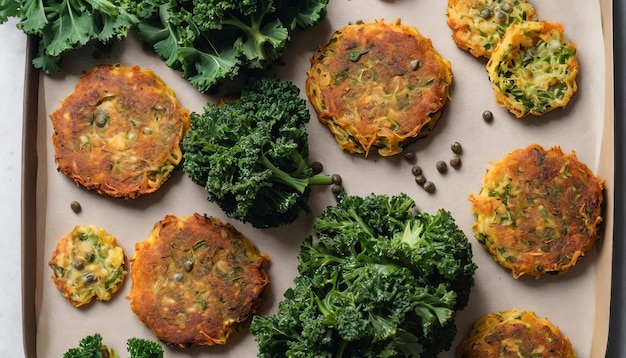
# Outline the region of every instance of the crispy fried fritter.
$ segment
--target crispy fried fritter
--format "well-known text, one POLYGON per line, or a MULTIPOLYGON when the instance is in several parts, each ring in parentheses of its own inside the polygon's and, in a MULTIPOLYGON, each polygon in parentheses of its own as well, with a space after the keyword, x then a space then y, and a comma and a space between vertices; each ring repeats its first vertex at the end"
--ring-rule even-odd
POLYGON ((515 279, 526 274, 538 278, 547 272, 566 273, 587 252, 599 238, 599 225, 602 220, 603 189, 604 181, 593 174, 585 164, 579 161, 574 152, 565 155, 558 146, 547 150, 536 144, 512 152, 499 161, 493 163, 482 180, 483 186, 478 194, 471 194, 469 198, 476 220, 472 228, 476 238, 502 266, 511 269, 515 279))
POLYGON ((311 65, 306 82, 306 94, 317 112, 319 120, 327 125, 342 149, 352 153, 368 153, 374 147, 382 157, 400 153, 410 142, 429 133, 435 125, 448 98, 448 91, 452 81, 451 64, 433 48, 431 40, 421 35, 416 28, 401 24, 400 19, 388 24, 382 21, 351 24, 335 32, 329 41, 321 45, 311 60, 311 65))
POLYGON ((78 184, 113 197, 133 199, 140 195, 154 192, 161 186, 182 159, 182 154, 179 144, 190 125, 189 111, 180 105, 173 91, 152 70, 120 65, 99 65, 81 76, 73 94, 63 100, 60 107, 50 116, 54 130, 52 141, 55 148, 55 160, 59 169, 78 184))
POLYGON ((125 258, 123 248, 118 245, 115 237, 107 233, 104 229, 91 225, 75 226, 71 233, 64 236, 59 240, 48 264, 53 270, 52 278, 57 288, 70 303, 76 307, 90 303, 95 298, 101 301, 108 301, 120 288, 125 278, 125 258))
POLYGON ((489 313, 474 323, 469 333, 457 348, 456 358, 505 358, 532 357, 555 358, 575 358, 571 342, 562 332, 559 328, 555 326, 546 318, 539 318, 534 312, 512 309, 503 312, 489 313))
POLYGON ((576 78, 579 71, 576 45, 564 39, 564 27, 559 23, 542 20, 535 22, 524 22, 510 26, 506 31, 501 41, 495 49, 486 67, 495 93, 496 102, 506 108, 518 118, 533 115, 539 116, 558 108, 565 108, 577 90, 576 78))
POLYGON ((473 56, 489 58, 504 34, 507 28, 513 24, 533 20, 537 14, 532 5, 524 0, 449 0, 447 8, 447 22, 452 31, 452 38, 459 48, 470 52, 473 56))
POLYGON ((132 284, 129 297, 132 311, 154 332, 158 339, 166 344, 183 348, 195 345, 209 346, 226 343, 228 337, 239 325, 260 308, 263 290, 269 282, 266 267, 269 263, 269 257, 258 252, 254 245, 231 225, 222 223, 219 219, 195 214, 187 217, 167 216, 155 225, 148 239, 137 243, 135 255, 131 259, 131 274, 132 284))

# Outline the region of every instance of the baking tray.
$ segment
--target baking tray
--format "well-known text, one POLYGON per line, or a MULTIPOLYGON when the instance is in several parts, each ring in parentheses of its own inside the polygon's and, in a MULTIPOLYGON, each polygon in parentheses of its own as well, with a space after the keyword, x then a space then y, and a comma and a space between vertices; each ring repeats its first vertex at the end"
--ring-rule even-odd
MULTIPOLYGON (((453 348, 466 332, 473 321, 488 312, 512 308, 532 310, 554 322, 570 337, 579 357, 601 357, 606 353, 609 324, 613 235, 614 153, 612 46, 612 1, 561 0, 534 4, 541 18, 564 23, 568 38, 578 44, 581 67, 578 92, 568 107, 537 118, 519 120, 495 104, 483 62, 458 49, 451 39, 445 20, 445 2, 334 0, 329 5, 327 18, 314 28, 294 34, 284 59, 285 65, 275 70, 281 78, 291 80, 303 89, 308 62, 317 45, 327 40, 333 32, 351 21, 396 20, 417 27, 422 34, 432 39, 434 47, 453 64, 454 83, 444 116, 431 134, 410 146, 426 175, 437 184, 437 193, 429 194, 414 183, 410 164, 399 156, 388 158, 358 156, 341 152, 328 130, 313 117, 308 126, 312 159, 324 163, 325 171, 341 173, 348 194, 367 195, 373 192, 391 194, 405 192, 415 199, 420 210, 432 213, 442 207, 451 212, 474 246, 474 259, 479 267, 469 304, 457 317, 458 335, 453 348), (480 180, 491 161, 498 160, 510 151, 535 142, 546 147, 558 145, 566 152, 573 151, 606 181, 606 204, 602 238, 588 255, 566 275, 514 280, 508 272, 497 265, 471 235, 472 216, 467 196, 480 188, 480 180), (462 167, 442 175, 435 170, 436 161, 450 159, 450 145, 454 140, 463 143, 462 167), (481 114, 486 108, 494 112, 494 122, 482 121, 481 114)), ((23 281, 25 353, 27 357, 57 357, 85 336, 97 332, 103 335, 105 343, 123 353, 126 340, 131 337, 155 338, 132 313, 126 296, 130 288, 130 278, 110 303, 96 302, 83 309, 75 309, 55 290, 47 264, 56 241, 78 224, 93 224, 102 226, 117 237, 128 257, 133 255, 135 242, 146 239, 153 225, 167 214, 188 215, 197 212, 215 216, 234 225, 273 259, 270 268, 271 288, 261 314, 272 314, 296 272, 296 256, 302 239, 310 234, 313 218, 334 201, 329 189, 315 188, 311 202, 313 212, 288 227, 260 230, 227 218, 216 206, 206 201, 203 188, 194 184, 180 171, 176 172, 158 192, 133 200, 110 199, 80 188, 56 170, 50 140, 51 133, 48 116, 72 90, 81 73, 100 63, 121 63, 151 68, 174 89, 185 106, 197 112, 206 102, 215 102, 217 97, 200 94, 153 54, 143 49, 132 33, 128 39, 114 45, 111 52, 97 61, 91 57, 92 48, 87 47, 66 58, 63 72, 46 77, 28 67, 26 88, 23 190, 23 281), (84 208, 80 214, 72 213, 69 204, 77 199, 84 208)), ((166 348, 166 357, 208 356, 227 357, 254 357, 257 346, 248 332, 232 336, 224 347, 197 347, 185 350, 166 348)), ((451 357, 453 352, 443 352, 440 357, 451 357)))

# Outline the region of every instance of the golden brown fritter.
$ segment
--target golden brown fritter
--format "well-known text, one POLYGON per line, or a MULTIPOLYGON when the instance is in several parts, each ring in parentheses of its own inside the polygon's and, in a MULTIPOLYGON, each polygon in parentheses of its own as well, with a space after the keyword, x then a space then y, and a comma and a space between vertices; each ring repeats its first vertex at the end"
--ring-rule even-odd
POLYGON ((59 240, 48 264, 53 270, 52 278, 59 291, 76 307, 90 303, 95 298, 101 301, 107 301, 111 299, 113 294, 119 290, 125 278, 125 258, 123 248, 118 245, 115 237, 107 233, 104 229, 91 225, 75 226, 72 232, 64 236, 59 240))
POLYGON ((155 225, 148 239, 137 243, 135 255, 131 259, 131 274, 132 284, 129 297, 132 311, 154 332, 158 339, 166 344, 183 348, 195 345, 209 346, 226 343, 228 337, 239 325, 260 308, 263 290, 269 282, 266 267, 269 263, 269 256, 259 253, 253 244, 233 227, 215 218, 195 214, 187 217, 167 216, 155 225))
POLYGON ((114 197, 133 199, 140 195, 154 192, 162 185, 182 159, 182 153, 179 144, 190 125, 189 111, 181 106, 172 90, 151 70, 121 65, 100 65, 82 75, 73 93, 61 102, 61 106, 50 116, 54 130, 52 141, 55 148, 55 160, 60 170, 80 185, 114 197))
POLYGON ((474 323, 469 333, 457 348, 456 358, 513 358, 524 357, 563 358, 575 358, 571 342, 558 328, 545 318, 539 318, 534 312, 512 309, 503 312, 489 313, 474 323))
POLYGON ((416 28, 401 24, 400 19, 388 24, 382 21, 351 24, 335 32, 329 41, 321 45, 312 58, 306 82, 306 94, 317 112, 319 120, 327 125, 342 149, 354 153, 368 153, 374 147, 382 157, 400 153, 405 146, 419 137, 423 137, 433 129, 448 98, 448 91, 452 81, 451 64, 433 48, 431 40, 422 36, 416 28))
POLYGON ((489 58, 504 34, 507 28, 513 24, 532 20, 538 15, 531 4, 523 0, 449 0, 447 8, 447 22, 452 31, 452 38, 459 48, 470 52, 473 56, 489 58))
POLYGON ((564 108, 577 90, 576 78, 579 71, 576 45, 564 39, 564 27, 559 23, 541 20, 536 22, 524 22, 510 26, 506 31, 501 41, 495 49, 486 67, 495 93, 496 103, 506 108, 518 118, 533 115, 539 116, 558 108, 564 108))
POLYGON ((482 180, 483 186, 478 194, 471 194, 469 198, 476 220, 472 227, 475 237, 501 265, 512 270, 513 277, 518 278, 525 274, 538 278, 545 273, 551 272, 563 274, 576 264, 579 259, 590 249, 599 237, 599 225, 602 220, 603 189, 604 181, 594 175, 584 163, 580 162, 574 152, 565 155, 558 146, 545 150, 540 146, 536 144, 511 152, 501 160, 493 163, 482 180))

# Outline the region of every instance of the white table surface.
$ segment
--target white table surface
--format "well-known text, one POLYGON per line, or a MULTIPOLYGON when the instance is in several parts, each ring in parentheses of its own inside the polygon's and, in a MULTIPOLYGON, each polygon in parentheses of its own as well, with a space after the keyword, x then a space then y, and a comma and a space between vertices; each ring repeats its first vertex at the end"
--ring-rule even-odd
POLYGON ((0 237, 0 252, 3 258, 0 267, 0 283, 3 293, 0 297, 0 357, 23 357, 21 281, 21 185, 22 151, 22 125, 24 77, 26 48, 26 36, 16 28, 14 19, 0 26, 0 152, 4 154, 0 164, 0 215, 2 226, 0 237))

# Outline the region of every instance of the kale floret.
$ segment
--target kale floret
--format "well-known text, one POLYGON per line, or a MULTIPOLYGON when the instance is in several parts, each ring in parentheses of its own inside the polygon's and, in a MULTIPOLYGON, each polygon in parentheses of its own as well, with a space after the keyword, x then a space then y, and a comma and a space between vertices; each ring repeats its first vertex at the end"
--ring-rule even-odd
MULTIPOLYGON (((103 337, 98 333, 86 336, 80 340, 78 347, 70 348, 63 354, 63 358, 120 358, 117 352, 113 349, 107 346, 102 343, 103 337)), ((130 354, 130 358, 163 358, 164 352, 160 344, 155 341, 134 337, 127 340, 127 350, 130 354)))
POLYGON ((184 154, 183 169, 194 182, 206 188, 208 200, 217 204, 229 217, 249 223, 258 228, 276 227, 294 222, 303 212, 310 212, 308 201, 312 185, 332 185, 332 176, 325 174, 314 175, 308 161, 309 154, 308 139, 305 125, 311 118, 304 99, 299 96, 300 89, 291 82, 283 82, 273 77, 253 77, 248 79, 238 99, 226 102, 222 105, 207 104, 203 113, 192 113, 192 124, 182 143, 184 154))
POLYGON ((328 207, 314 222, 316 239, 310 236, 303 241, 298 258, 298 275, 294 280, 294 287, 288 290, 276 314, 264 317, 255 315, 250 328, 259 346, 259 357, 305 356, 307 351, 313 349, 318 357, 436 357, 440 351, 449 349, 456 334, 455 312, 466 307, 476 267, 472 260, 471 245, 448 212, 442 209, 433 215, 413 211, 414 201, 405 194, 390 196, 373 194, 367 197, 351 196, 341 193, 336 206, 328 207))

